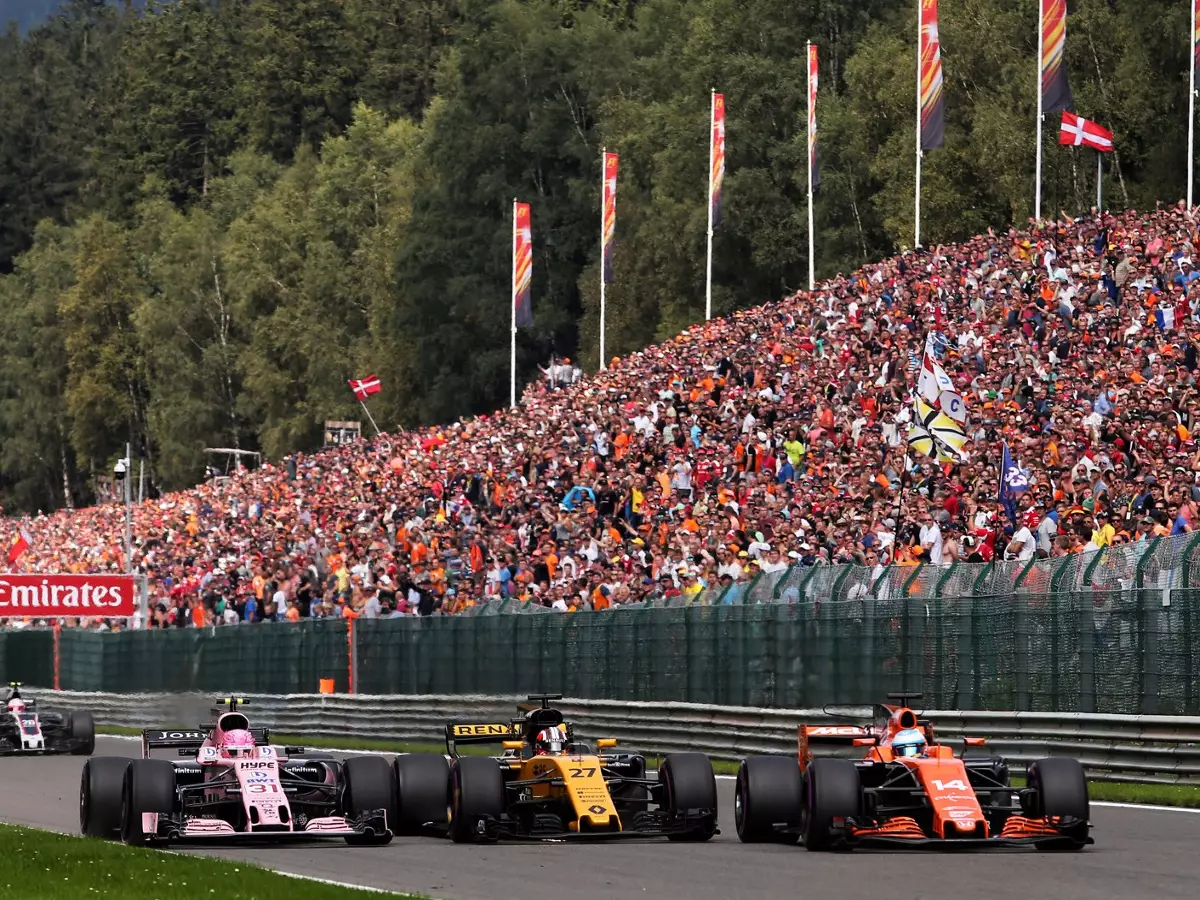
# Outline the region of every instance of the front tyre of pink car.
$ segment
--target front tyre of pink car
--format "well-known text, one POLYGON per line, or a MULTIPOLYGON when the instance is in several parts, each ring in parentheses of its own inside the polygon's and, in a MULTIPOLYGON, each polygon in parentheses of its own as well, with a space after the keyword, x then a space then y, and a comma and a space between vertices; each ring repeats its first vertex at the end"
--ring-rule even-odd
POLYGON ((168 760, 136 759, 130 763, 125 776, 123 795, 121 825, 121 839, 128 844, 142 844, 154 835, 144 831, 142 815, 146 813, 169 814, 174 810, 177 795, 174 766, 168 760))
POLYGON ((363 812, 381 809, 385 811, 389 830, 383 834, 361 834, 346 837, 346 843, 354 845, 381 845, 389 843, 392 838, 392 823, 397 820, 395 779, 392 767, 384 757, 375 756, 349 757, 343 764, 342 771, 345 784, 343 799, 344 815, 353 818, 363 812))
POLYGON ((121 835, 124 782, 130 759, 122 757, 93 757, 84 764, 81 777, 80 794, 80 829, 83 836, 117 841, 121 835))

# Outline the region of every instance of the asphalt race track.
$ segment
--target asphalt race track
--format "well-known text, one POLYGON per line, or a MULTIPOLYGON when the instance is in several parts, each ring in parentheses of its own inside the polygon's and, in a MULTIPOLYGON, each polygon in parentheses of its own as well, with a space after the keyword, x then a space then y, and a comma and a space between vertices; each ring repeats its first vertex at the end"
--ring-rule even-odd
MULTIPOLYGON (((514 896, 526 900, 611 900, 618 897, 685 898, 692 900, 755 900, 778 898, 887 896, 891 900, 961 900, 966 896, 999 900, 1052 896, 1083 900, 1195 898, 1200 864, 1200 813, 1093 807, 1095 845, 1078 854, 1044 854, 1028 851, 954 853, 857 851, 853 853, 808 853, 803 848, 739 844, 732 823, 733 779, 720 779, 719 786, 723 833, 706 845, 673 844, 665 841, 589 844, 530 844, 475 847, 456 845, 445 839, 398 838, 383 848, 351 848, 339 843, 315 844, 299 848, 239 848, 195 851, 251 861, 284 871, 363 886, 423 893, 445 900, 490 900, 514 896)), ((0 821, 78 834, 78 789, 82 757, 0 758, 0 821)), ((100 738, 97 755, 135 755, 138 746, 134 741, 100 738)))

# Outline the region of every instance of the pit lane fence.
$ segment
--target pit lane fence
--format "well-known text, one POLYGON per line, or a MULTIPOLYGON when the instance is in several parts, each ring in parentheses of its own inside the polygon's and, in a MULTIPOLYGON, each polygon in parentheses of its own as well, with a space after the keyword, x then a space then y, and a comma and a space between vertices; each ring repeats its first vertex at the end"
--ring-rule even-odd
MULTIPOLYGON (((967 735, 987 738, 987 750, 1018 764, 1049 756, 1077 757, 1093 780, 1200 785, 1200 717, 929 710, 922 714, 934 724, 938 738, 957 747, 967 735)), ((794 755, 797 724, 849 724, 840 714, 860 721, 870 716, 870 707, 786 710, 685 703, 654 703, 569 699, 555 703, 584 740, 615 736, 622 746, 654 755, 693 749, 727 761, 758 753, 794 755)), ((283 734, 384 740, 436 747, 443 742, 446 721, 505 721, 515 715, 523 696, 289 694, 247 696, 252 721, 283 734)), ((206 718, 213 696, 123 693, 30 691, 48 705, 91 710, 99 724, 132 727, 194 727, 206 718)))

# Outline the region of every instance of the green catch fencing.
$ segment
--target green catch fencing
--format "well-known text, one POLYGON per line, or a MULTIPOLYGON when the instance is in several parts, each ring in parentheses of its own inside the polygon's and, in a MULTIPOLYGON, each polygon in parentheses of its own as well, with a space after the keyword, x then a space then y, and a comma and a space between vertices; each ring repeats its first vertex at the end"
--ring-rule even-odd
POLYGON ((32 629, 0 632, 0 669, 8 680, 103 692, 172 691, 312 692, 322 679, 332 679, 336 690, 375 694, 517 694, 550 690, 575 698, 650 701, 679 701, 768 708, 812 708, 826 703, 867 703, 898 689, 922 691, 929 708, 1200 715, 1200 651, 1196 640, 1200 614, 1200 535, 1182 535, 1055 559, 872 569, 848 566, 797 567, 729 589, 598 612, 559 613, 511 600, 483 603, 462 616, 266 624, 111 633, 32 629))

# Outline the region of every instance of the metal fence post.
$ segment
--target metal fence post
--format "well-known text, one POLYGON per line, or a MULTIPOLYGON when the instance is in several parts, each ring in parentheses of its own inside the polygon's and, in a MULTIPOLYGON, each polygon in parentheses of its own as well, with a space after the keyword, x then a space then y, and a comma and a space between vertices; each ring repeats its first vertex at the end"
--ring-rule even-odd
POLYGON ((1015 607, 1014 624, 1015 687, 1016 691, 1015 708, 1019 711, 1027 711, 1032 708, 1030 686, 1030 652, 1031 634, 1029 608, 1029 592, 1022 589, 1024 580, 1033 569, 1036 562, 1036 557, 1028 562, 1015 580, 1012 598, 1015 607))
POLYGON ((916 690, 923 691, 924 636, 926 623, 923 613, 925 604, 922 597, 915 598, 909 593, 912 586, 917 583, 925 564, 919 562, 912 570, 912 574, 903 581, 900 601, 903 605, 904 614, 902 618, 903 636, 902 650, 903 656, 901 690, 909 691, 916 690), (915 674, 918 683, 914 686, 909 680, 915 674), (914 656, 916 661, 914 673, 914 656))
POLYGON ((1196 714, 1196 684, 1200 676, 1193 666, 1194 655, 1194 630, 1196 626, 1196 597, 1191 574, 1192 556, 1200 542, 1200 532, 1193 534, 1181 556, 1182 564, 1182 599, 1184 604, 1182 617, 1183 623, 1183 641, 1185 665, 1183 696, 1183 710, 1185 714, 1196 714))
POLYGON ((139 605, 142 615, 142 628, 145 629, 149 628, 149 602, 148 575, 144 573, 136 576, 139 595, 139 605))
POLYGON ((347 619, 348 663, 348 693, 353 694, 357 693, 358 679, 358 644, 357 631, 354 618, 347 619))
POLYGON ((1139 700, 1136 712, 1143 715, 1158 714, 1159 675, 1160 669, 1158 630, 1152 595, 1157 595, 1161 604, 1161 592, 1145 589, 1145 570, 1149 560, 1154 559, 1155 551, 1162 538, 1154 540, 1138 560, 1135 571, 1134 588, 1137 599, 1137 618, 1141 653, 1139 661, 1139 700))

